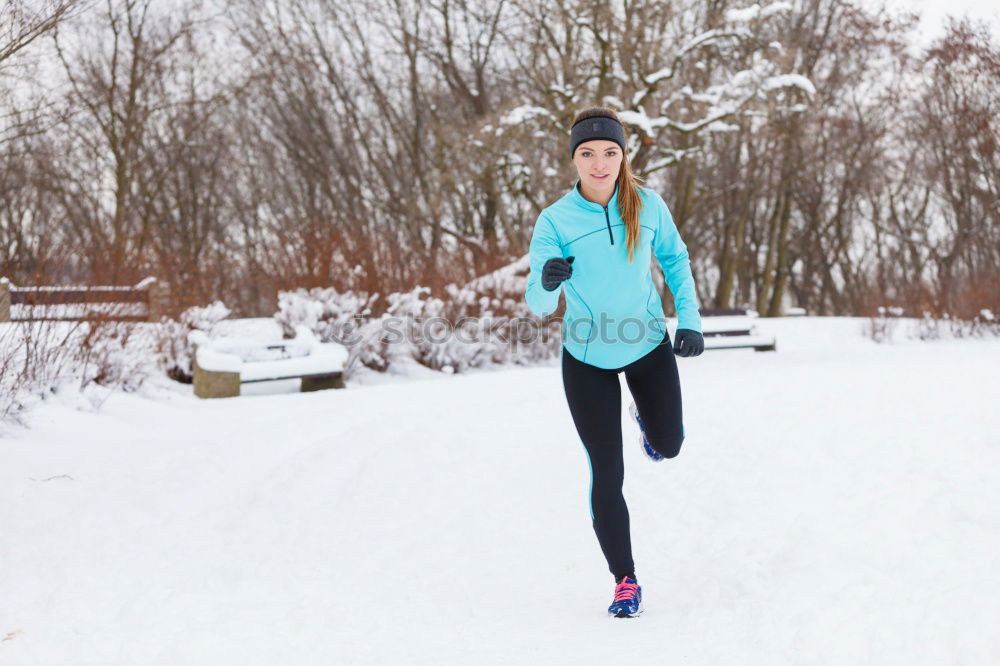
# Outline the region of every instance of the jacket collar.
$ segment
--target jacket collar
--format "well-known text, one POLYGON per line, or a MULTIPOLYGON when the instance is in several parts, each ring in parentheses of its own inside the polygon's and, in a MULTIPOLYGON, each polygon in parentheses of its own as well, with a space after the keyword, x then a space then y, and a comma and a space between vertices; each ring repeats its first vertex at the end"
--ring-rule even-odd
MULTIPOLYGON (((601 205, 585 198, 581 193, 579 189, 580 182, 578 178, 570 193, 570 196, 576 204, 588 209, 598 211, 603 211, 604 209, 601 205)), ((616 210, 618 202, 617 198, 618 190, 618 185, 616 181, 615 189, 607 205, 609 211, 616 210)))

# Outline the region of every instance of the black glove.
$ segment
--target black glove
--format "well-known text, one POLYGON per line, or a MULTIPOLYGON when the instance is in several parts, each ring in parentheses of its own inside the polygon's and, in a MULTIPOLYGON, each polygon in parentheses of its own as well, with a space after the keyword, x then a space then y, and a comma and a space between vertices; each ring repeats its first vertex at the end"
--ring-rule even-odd
POLYGON ((552 291, 559 287, 561 282, 571 277, 572 273, 572 263, 575 258, 571 256, 566 259, 560 257, 548 259, 543 266, 541 280, 543 288, 548 291, 552 291))
POLYGON ((673 350, 676 355, 684 357, 699 356, 704 350, 704 339, 702 333, 688 329, 678 329, 676 332, 673 350))

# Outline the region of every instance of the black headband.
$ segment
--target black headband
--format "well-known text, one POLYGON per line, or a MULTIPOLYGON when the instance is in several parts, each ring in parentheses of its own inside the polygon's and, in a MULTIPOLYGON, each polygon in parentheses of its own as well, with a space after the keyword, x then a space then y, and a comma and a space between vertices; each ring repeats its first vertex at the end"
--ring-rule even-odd
POLYGON ((624 129, 620 122, 612 118, 601 116, 597 116, 580 120, 571 128, 570 145, 570 155, 572 159, 577 147, 584 142, 597 139, 603 139, 615 142, 625 151, 625 136, 624 129))

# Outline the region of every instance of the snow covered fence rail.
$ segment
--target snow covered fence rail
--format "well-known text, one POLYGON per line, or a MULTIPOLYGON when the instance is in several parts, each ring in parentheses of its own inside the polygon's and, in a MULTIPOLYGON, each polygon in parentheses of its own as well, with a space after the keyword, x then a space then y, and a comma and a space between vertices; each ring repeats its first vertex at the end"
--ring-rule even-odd
POLYGON ((203 331, 195 330, 188 335, 193 347, 192 362, 194 394, 202 398, 218 398, 240 396, 240 384, 281 379, 301 378, 301 392, 344 387, 343 371, 348 355, 348 348, 336 343, 321 343, 307 326, 296 325, 296 339, 272 343, 233 337, 209 339, 203 331))
POLYGON ((756 351, 776 351, 776 341, 773 336, 759 334, 755 324, 757 313, 743 309, 700 309, 700 314, 704 317, 702 324, 706 350, 717 349, 752 348, 756 351))
POLYGON ((67 321, 93 319, 158 322, 164 310, 163 305, 169 285, 161 285, 154 277, 148 277, 133 286, 15 286, 6 278, 0 278, 0 322, 19 321, 67 321))

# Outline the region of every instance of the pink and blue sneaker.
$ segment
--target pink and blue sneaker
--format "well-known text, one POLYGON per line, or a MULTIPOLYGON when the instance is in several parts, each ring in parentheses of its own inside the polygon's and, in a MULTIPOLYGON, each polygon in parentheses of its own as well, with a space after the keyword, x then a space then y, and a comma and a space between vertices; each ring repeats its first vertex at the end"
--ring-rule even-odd
POLYGON ((619 618, 636 617, 643 612, 641 587, 633 577, 625 576, 616 585, 614 593, 614 600, 607 610, 610 616, 619 618))
POLYGON ((643 451, 648 458, 655 462, 663 460, 664 456, 655 450, 650 444, 646 437, 642 421, 640 417, 635 403, 632 402, 629 407, 629 413, 639 426, 641 434, 640 441, 643 451))

